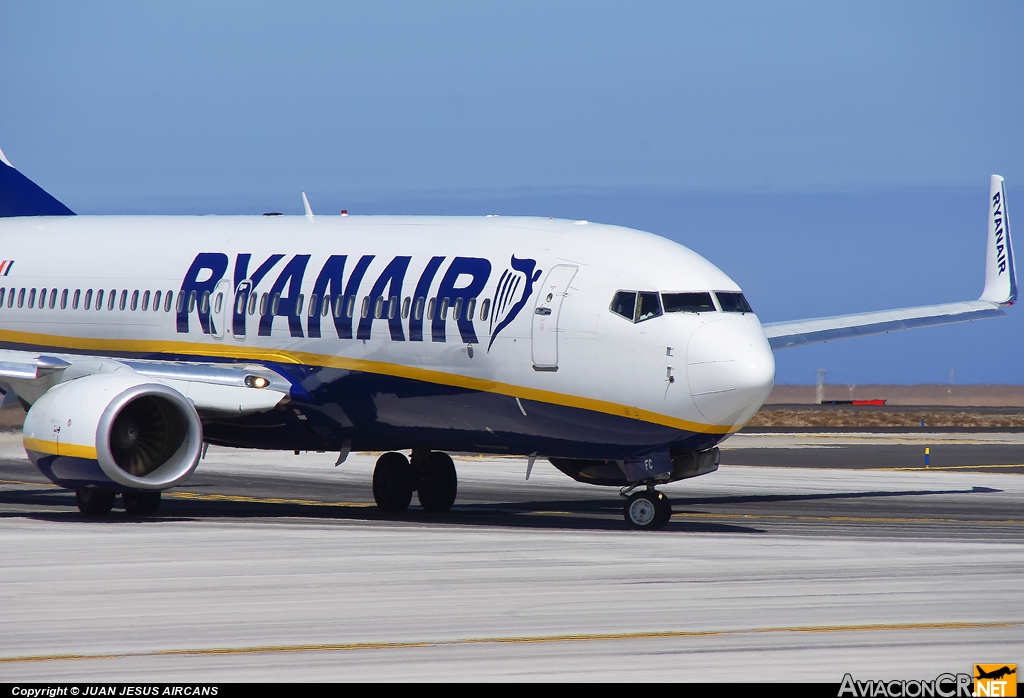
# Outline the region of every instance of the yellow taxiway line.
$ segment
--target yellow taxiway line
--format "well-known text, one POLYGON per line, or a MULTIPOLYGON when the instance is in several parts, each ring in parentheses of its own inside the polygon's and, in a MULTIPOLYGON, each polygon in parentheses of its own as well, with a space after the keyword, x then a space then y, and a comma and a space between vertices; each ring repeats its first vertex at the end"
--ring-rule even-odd
POLYGON ((442 640, 355 642, 234 647, 186 648, 130 652, 59 654, 0 657, 0 664, 7 664, 54 661, 73 661, 172 656, 235 655, 268 653, 327 652, 455 646, 485 644, 523 644, 664 639, 779 633, 822 633, 980 629, 1024 626, 1024 621, 1007 621, 1003 622, 960 622, 875 624, 771 627, 719 630, 680 630, 610 633, 587 633, 502 637, 484 637, 442 640))

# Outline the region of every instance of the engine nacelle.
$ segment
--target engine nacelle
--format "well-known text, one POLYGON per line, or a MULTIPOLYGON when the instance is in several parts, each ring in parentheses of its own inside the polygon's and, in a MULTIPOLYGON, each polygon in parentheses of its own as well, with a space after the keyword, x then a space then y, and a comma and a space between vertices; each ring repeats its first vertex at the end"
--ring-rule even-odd
POLYGON ((52 387, 35 402, 27 414, 23 429, 24 445, 29 457, 41 472, 56 484, 70 488, 95 487, 106 489, 162 490, 182 482, 193 472, 201 456, 203 440, 202 426, 194 407, 182 394, 169 387, 133 373, 128 375, 101 374, 82 377, 52 387))

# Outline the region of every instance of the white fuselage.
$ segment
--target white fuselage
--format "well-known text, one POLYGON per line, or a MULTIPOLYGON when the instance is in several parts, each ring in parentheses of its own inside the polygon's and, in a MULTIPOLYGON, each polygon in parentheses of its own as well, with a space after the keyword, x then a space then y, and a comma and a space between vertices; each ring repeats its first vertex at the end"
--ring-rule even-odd
MULTIPOLYGON (((662 447, 685 435, 699 436, 697 448, 709 447, 750 419, 770 392, 774 378, 774 357, 755 314, 723 311, 719 302, 708 312, 670 312, 635 322, 609 310, 616 292, 739 292, 739 287, 715 266, 687 248, 655 235, 620 227, 562 220, 494 217, 244 217, 74 216, 0 219, 4 262, 0 269, 0 335, 6 348, 99 356, 266 363, 292 371, 296 387, 292 403, 331 418, 339 430, 319 437, 330 442, 367 424, 365 445, 383 445, 389 428, 406 440, 446 429, 466 443, 462 450, 529 453, 554 449, 567 456, 575 441, 593 458, 595 433, 609 416, 635 425, 644 438, 609 438, 609 457, 662 447), (550 423, 523 429, 512 422, 520 416, 550 423), (459 399, 467 394, 493 396, 500 404, 459 399), (584 429, 588 414, 601 417, 584 429)), ((257 436, 251 446, 280 447, 285 443, 262 443, 257 436)), ((220 441, 241 445, 235 435, 220 441)))

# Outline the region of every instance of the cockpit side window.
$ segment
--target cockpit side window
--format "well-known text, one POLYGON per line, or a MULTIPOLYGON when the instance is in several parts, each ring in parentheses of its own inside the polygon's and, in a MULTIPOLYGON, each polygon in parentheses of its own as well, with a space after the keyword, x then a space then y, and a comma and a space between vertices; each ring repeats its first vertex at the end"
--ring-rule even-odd
POLYGON ((632 322, 634 320, 636 304, 636 292, 630 291, 618 291, 613 298, 610 308, 611 312, 616 314, 632 322))
POLYGON ((742 293, 738 292, 716 292, 719 303, 724 312, 752 313, 753 311, 742 293))
POLYGON ((690 293, 662 293, 662 300, 665 313, 682 312, 712 312, 716 311, 710 292, 692 292, 690 293))
POLYGON ((657 317, 662 315, 662 308, 658 292, 640 292, 636 318, 636 322, 640 322, 657 317))

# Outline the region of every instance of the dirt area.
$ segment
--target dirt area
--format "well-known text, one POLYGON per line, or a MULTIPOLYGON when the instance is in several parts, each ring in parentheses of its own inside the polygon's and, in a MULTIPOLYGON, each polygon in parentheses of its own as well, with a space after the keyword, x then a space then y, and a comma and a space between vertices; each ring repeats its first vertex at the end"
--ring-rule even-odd
MULTIPOLYGON (((1024 385, 954 385, 946 384, 890 385, 878 384, 854 385, 824 384, 824 400, 850 400, 885 399, 888 405, 917 406, 955 406, 1024 407, 1024 385)), ((817 402, 815 385, 776 385, 765 404, 813 404, 817 402)))
POLYGON ((1006 410, 980 412, 967 409, 962 410, 896 409, 887 408, 875 409, 827 409, 815 406, 806 408, 794 407, 779 408, 766 405, 752 419, 747 427, 920 427, 923 419, 925 427, 957 427, 1024 428, 1024 407, 1020 411, 1006 410))

